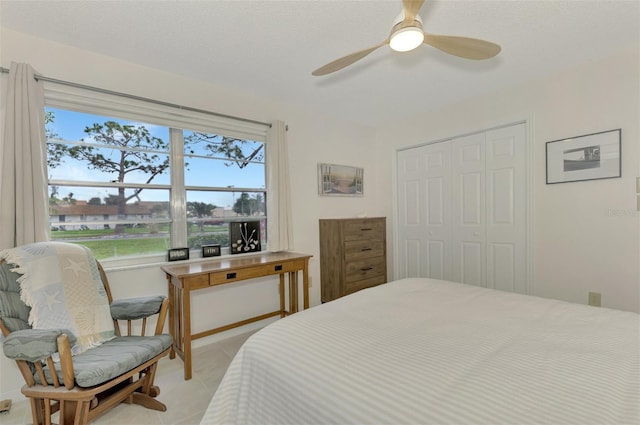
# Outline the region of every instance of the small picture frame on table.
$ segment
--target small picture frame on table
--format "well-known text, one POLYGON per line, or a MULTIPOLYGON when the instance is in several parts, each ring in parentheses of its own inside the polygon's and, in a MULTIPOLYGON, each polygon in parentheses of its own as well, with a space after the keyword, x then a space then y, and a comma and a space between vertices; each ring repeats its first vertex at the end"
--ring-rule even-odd
POLYGON ((210 245, 203 245, 202 248, 202 257, 204 258, 209 257, 220 256, 221 254, 221 245, 217 244, 214 244, 210 245))
POLYGON ((173 249, 169 249, 168 252, 168 261, 173 261, 188 260, 189 258, 189 248, 177 248, 173 249))

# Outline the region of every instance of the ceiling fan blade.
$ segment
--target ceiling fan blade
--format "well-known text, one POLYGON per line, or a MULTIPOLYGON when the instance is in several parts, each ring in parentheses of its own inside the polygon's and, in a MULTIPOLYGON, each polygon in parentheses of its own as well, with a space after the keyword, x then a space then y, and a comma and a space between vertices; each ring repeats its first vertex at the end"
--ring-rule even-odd
POLYGON ((363 58, 378 48, 384 45, 390 43, 388 39, 383 42, 375 46, 353 53, 333 61, 319 68, 312 72, 312 75, 316 76, 320 76, 328 74, 339 70, 344 68, 349 65, 350 65, 363 58))
POLYGON ((425 33, 424 43, 450 54, 467 59, 480 60, 492 58, 498 54, 502 49, 499 45, 483 40, 465 37, 440 35, 429 34, 425 33))
POLYGON ((420 9, 424 3, 424 0, 403 0, 404 20, 403 22, 406 24, 411 24, 414 20, 420 9))

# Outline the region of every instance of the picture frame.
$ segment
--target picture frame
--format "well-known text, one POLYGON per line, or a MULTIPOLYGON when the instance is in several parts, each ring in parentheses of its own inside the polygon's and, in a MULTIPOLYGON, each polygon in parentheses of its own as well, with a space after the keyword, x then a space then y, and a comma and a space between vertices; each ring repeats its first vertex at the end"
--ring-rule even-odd
POLYGON ((221 245, 217 244, 213 244, 211 245, 202 245, 202 257, 204 258, 209 257, 220 256, 221 254, 221 245))
POLYGON ((261 243, 260 239, 261 231, 259 221, 244 221, 242 222, 233 222, 229 223, 230 241, 230 250, 231 254, 237 254, 255 252, 261 251, 261 243))
POLYGON ((324 196, 363 196, 363 179, 364 169, 359 167, 324 163, 318 163, 318 194, 324 196))
POLYGON ((546 183, 550 184, 616 178, 621 177, 621 129, 616 129, 546 142, 546 183))
POLYGON ((169 249, 168 252, 168 261, 173 261, 188 260, 189 258, 189 248, 177 248, 173 249, 169 249))

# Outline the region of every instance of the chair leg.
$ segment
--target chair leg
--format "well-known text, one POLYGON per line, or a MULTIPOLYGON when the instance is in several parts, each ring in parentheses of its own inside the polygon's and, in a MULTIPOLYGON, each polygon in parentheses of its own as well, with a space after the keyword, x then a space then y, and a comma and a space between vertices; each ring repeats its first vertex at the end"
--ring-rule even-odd
POLYGON ((149 367, 145 376, 146 381, 143 387, 143 393, 150 395, 150 389, 154 382, 158 363, 154 363, 149 367))
POLYGON ((29 398, 30 403, 32 412, 32 419, 34 425, 50 425, 51 421, 51 418, 45 418, 44 407, 44 400, 42 399, 29 398))
POLYGON ((86 400, 77 403, 74 425, 86 425, 88 420, 88 415, 89 413, 91 400, 86 400))
POLYGON ((70 425, 74 424, 76 416, 76 411, 78 407, 78 402, 75 401, 61 400, 60 405, 60 413, 59 415, 60 425, 70 425))
POLYGON ((59 421, 60 419, 60 425, 86 425, 88 421, 88 416, 92 400, 83 400, 81 401, 61 401, 59 421))

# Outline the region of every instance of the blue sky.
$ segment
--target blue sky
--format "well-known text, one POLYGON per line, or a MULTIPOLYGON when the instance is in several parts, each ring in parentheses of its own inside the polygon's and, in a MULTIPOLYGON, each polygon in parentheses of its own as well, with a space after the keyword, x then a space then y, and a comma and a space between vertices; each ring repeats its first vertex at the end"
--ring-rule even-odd
MULTIPOLYGON (((249 164, 241 169, 233 162, 228 167, 229 161, 198 158, 187 158, 188 166, 185 170, 185 184, 194 186, 239 187, 252 187, 263 188, 265 184, 264 164, 249 164)), ((51 108, 45 109, 54 113, 54 122, 47 125, 47 129, 55 133, 58 139, 69 141, 90 140, 83 129, 96 123, 102 124, 106 121, 114 121, 124 124, 146 127, 153 136, 169 142, 169 128, 161 126, 121 119, 51 108)), ((117 179, 117 175, 104 173, 97 170, 89 169, 86 162, 68 159, 58 167, 48 169, 48 177, 53 180, 75 180, 109 182, 117 179)), ((196 201, 210 203, 218 206, 231 207, 241 192, 236 193, 189 191, 187 195, 189 201, 196 201)), ((76 200, 88 200, 94 197, 104 198, 109 194, 115 194, 116 190, 103 188, 60 187, 58 197, 66 197, 70 191, 76 200)), ((168 191, 144 189, 140 194, 140 201, 168 201, 168 191)), ((148 175, 140 172, 127 174, 124 182, 146 183, 148 175)), ((152 179, 151 184, 170 184, 169 172, 165 173, 152 179)), ((119 154, 119 149, 101 149, 102 155, 114 157, 119 154)), ((199 143, 190 149, 197 155, 206 155, 205 151, 199 143)), ((256 145, 243 148, 243 154, 248 155, 255 149, 256 145)), ((184 132, 186 137, 190 132, 184 132)), ((165 154, 159 154, 160 158, 165 154)))

